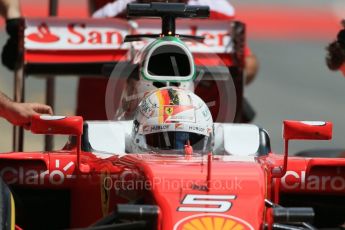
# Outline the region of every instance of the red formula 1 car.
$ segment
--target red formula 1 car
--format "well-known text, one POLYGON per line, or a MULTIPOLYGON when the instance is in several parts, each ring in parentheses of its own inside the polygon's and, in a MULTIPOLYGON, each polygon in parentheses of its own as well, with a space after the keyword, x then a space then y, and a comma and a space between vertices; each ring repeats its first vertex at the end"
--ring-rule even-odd
MULTIPOLYGON (((136 124, 132 121, 83 121, 82 117, 46 116, 37 116, 32 118, 31 131, 36 134, 57 135, 69 135, 70 139, 62 150, 43 152, 14 152, 0 154, 0 174, 3 180, 0 185, 1 197, 1 211, 0 222, 2 229, 13 229, 15 225, 19 228, 28 229, 57 229, 76 228, 101 229, 291 229, 338 228, 345 222, 345 158, 305 158, 288 156, 288 140, 329 140, 332 134, 332 124, 327 122, 309 122, 285 121, 283 125, 283 134, 286 149, 283 155, 276 154, 271 151, 269 137, 266 131, 256 125, 221 122, 214 123, 214 147, 210 153, 200 154, 187 147, 179 154, 160 154, 160 152, 135 152, 130 149, 136 124)), ((132 11, 139 16, 175 16, 198 15, 198 7, 189 8, 183 5, 150 4, 152 5, 132 5, 132 11)), ((51 72, 64 71, 55 66, 61 67, 62 63, 28 63, 52 54, 52 50, 43 52, 26 46, 27 72, 38 73, 48 66, 51 72)), ((186 62, 182 63, 170 75, 164 72, 164 77, 189 77, 193 78, 193 60, 186 58, 186 62), (186 74, 175 74, 186 71, 180 66, 188 66, 186 74)), ((162 44, 173 46, 181 42, 171 30, 165 30, 157 40, 162 44)), ((228 65, 241 67, 241 53, 228 59, 228 65)), ((158 69, 151 69, 147 78, 156 81, 156 77, 162 77, 158 69)), ((76 67, 81 63, 65 64, 65 73, 76 67)), ((175 48, 181 48, 185 57, 190 57, 183 45, 179 44, 175 48)), ((240 76, 241 68, 232 69, 233 76, 240 76)), ((172 29, 174 18, 168 18, 164 19, 172 29)), ((104 50, 97 57, 103 64, 104 50)), ((127 39, 138 40, 142 36, 132 36, 127 39)), ((173 114, 173 110, 164 110, 166 115, 173 114)), ((84 52, 76 51, 72 59, 84 52)), ((77 24, 72 24, 69 29, 73 31, 77 24)), ((145 70, 150 70, 150 58, 145 70)), ((150 57, 150 52, 144 53, 144 57, 150 57)), ((66 54, 62 52, 53 54, 61 56, 66 54)), ((139 64, 145 66, 145 58, 139 64)), ((162 129, 166 126, 158 126, 154 129, 162 129)), ((168 53, 168 57, 173 57, 172 52, 168 53)), ((242 90, 236 90, 237 96, 242 90)), ((171 82, 178 81, 172 78, 171 82)))
MULTIPOLYGON (((254 125, 244 124, 215 123, 215 147, 213 153, 208 155, 191 154, 179 155, 165 155, 149 153, 126 153, 126 146, 130 140, 133 121, 101 122, 83 122, 82 117, 50 117, 42 116, 33 118, 31 131, 35 133, 74 135, 61 151, 24 153, 20 152, 2 154, 0 164, 2 178, 11 188, 16 208, 16 224, 25 229, 59 229, 92 226, 88 229, 314 229, 313 225, 317 227, 338 227, 344 222, 344 168, 345 160, 341 159, 288 157, 286 149, 285 155, 278 155, 271 152, 268 134, 264 130, 254 125)), ((330 139, 332 125, 329 123, 316 123, 284 121, 284 137, 286 142, 292 139, 330 139)), ((6 219, 15 212, 8 209, 12 206, 2 205, 2 222, 4 229, 11 229, 6 219)), ((8 204, 10 197, 5 195, 2 199, 3 204, 8 204)), ((2 190, 7 191, 2 183, 2 190)))

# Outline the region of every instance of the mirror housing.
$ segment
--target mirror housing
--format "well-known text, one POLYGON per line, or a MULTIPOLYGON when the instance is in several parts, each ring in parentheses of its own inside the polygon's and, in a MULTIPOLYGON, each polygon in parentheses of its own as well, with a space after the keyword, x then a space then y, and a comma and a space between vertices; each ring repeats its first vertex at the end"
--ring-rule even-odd
POLYGON ((332 137, 332 131, 333 125, 331 122, 317 121, 299 121, 285 120, 283 123, 283 128, 284 150, 284 161, 282 166, 277 166, 272 168, 271 172, 273 178, 280 178, 284 176, 287 170, 288 152, 288 148, 289 140, 330 140, 332 137))
POLYGON ((68 135, 81 136, 83 132, 83 118, 79 116, 72 116, 68 117, 64 116, 37 115, 36 115, 32 117, 31 122, 31 132, 37 134, 55 135, 57 134, 64 135, 68 135))
POLYGON ((81 163, 81 137, 83 133, 83 118, 80 116, 60 116, 40 115, 36 115, 31 118, 31 126, 30 128, 32 133, 38 134, 55 135, 70 135, 77 136, 77 167, 81 173, 89 173, 91 170, 90 165, 81 163))
POLYGON ((332 126, 333 126, 331 122, 317 121, 295 121, 287 120, 283 122, 283 138, 286 140, 328 140, 332 139, 332 126))

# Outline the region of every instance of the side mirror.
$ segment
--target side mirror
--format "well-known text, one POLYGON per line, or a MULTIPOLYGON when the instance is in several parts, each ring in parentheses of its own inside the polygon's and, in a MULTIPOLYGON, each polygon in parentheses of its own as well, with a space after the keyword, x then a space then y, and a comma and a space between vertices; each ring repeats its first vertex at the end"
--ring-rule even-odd
POLYGON ((70 116, 72 117, 61 116, 38 115, 36 115, 38 116, 33 116, 31 122, 31 132, 37 134, 43 134, 52 135, 56 134, 65 135, 70 135, 81 136, 83 132, 83 118, 79 116, 70 116))
POLYGON ((333 126, 331 122, 327 122, 319 121, 318 122, 312 121, 291 121, 287 120, 283 122, 283 138, 286 140, 328 140, 332 139, 332 126, 333 126))
POLYGON ((276 178, 282 178, 285 174, 287 169, 288 149, 289 140, 330 140, 332 137, 332 129, 333 125, 331 122, 317 121, 297 121, 285 120, 283 123, 283 128, 284 150, 284 161, 283 166, 274 167, 272 170, 272 176, 276 178))
POLYGON ((77 166, 80 172, 85 173, 90 173, 90 166, 86 164, 81 163, 81 159, 80 155, 81 151, 81 137, 83 133, 83 118, 79 116, 72 116, 68 117, 64 116, 37 115, 32 117, 31 122, 31 132, 37 134, 43 134, 52 135, 56 134, 65 135, 70 135, 77 136, 77 166))

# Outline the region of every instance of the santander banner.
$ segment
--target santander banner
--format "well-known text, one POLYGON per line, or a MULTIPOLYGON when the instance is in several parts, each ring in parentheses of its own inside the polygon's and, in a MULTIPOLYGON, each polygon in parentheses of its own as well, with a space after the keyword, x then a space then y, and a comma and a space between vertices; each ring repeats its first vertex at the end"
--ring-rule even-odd
POLYGON ((123 40, 126 34, 128 34, 129 28, 126 22, 122 20, 113 19, 109 20, 92 20, 88 19, 79 20, 36 18, 38 19, 26 19, 26 27, 24 33, 25 38, 24 43, 25 50, 94 50, 121 49, 123 40))
MULTIPOLYGON (((27 51, 44 50, 116 50, 124 50, 132 48, 139 50, 145 46, 148 42, 123 43, 125 36, 129 34, 159 34, 161 31, 161 24, 160 20, 145 19, 130 22, 120 19, 84 19, 80 20, 76 19, 40 18, 26 19, 26 27, 24 33, 25 37, 24 46, 27 51)), ((225 21, 219 20, 215 21, 209 20, 177 20, 177 34, 204 36, 205 38, 204 44, 191 41, 187 42, 192 52, 223 53, 228 53, 232 51, 230 32, 230 21, 226 20, 225 21)))

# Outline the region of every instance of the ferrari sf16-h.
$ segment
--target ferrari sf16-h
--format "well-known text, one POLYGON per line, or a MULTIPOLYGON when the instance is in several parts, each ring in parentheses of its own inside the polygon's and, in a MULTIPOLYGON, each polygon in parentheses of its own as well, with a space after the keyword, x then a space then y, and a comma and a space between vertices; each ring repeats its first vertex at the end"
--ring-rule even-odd
MULTIPOLYGON (((165 85, 139 95, 140 99, 133 114, 131 120, 95 121, 84 121, 80 116, 33 116, 30 131, 37 134, 69 136, 69 140, 61 150, 41 152, 13 152, 0 154, 1 195, 0 199, 1 209, 0 223, 2 229, 144 229, 194 230, 209 229, 301 229, 338 228, 345 223, 345 158, 311 157, 288 156, 288 145, 290 140, 329 140, 332 136, 332 124, 327 122, 283 121, 284 154, 276 154, 271 150, 269 134, 257 125, 236 123, 241 115, 241 102, 242 98, 244 30, 239 23, 233 23, 226 36, 232 49, 229 53, 217 51, 230 72, 229 77, 235 86, 236 103, 235 111, 221 110, 222 103, 216 103, 222 114, 216 116, 196 87, 194 93, 180 86, 187 82, 208 81, 211 70, 219 71, 219 63, 210 57, 202 69, 203 51, 191 50, 181 39, 189 39, 189 44, 196 46, 203 38, 195 35, 177 35, 175 18, 207 17, 209 12, 207 7, 178 4, 153 3, 149 4, 129 4, 128 9, 129 16, 144 17, 162 17, 163 31, 157 35, 130 35, 125 41, 136 42, 147 38, 155 39, 124 64, 139 76, 140 85, 142 81, 154 86, 154 81, 165 85), (197 79, 201 71, 205 79, 197 79)), ((61 22, 62 26, 57 26, 58 19, 49 20, 44 24, 38 19, 26 20, 24 56, 26 72, 32 74, 41 74, 49 71, 56 74, 87 73, 91 68, 82 69, 87 65, 92 67, 91 74, 102 72, 110 66, 104 67, 105 61, 123 60, 116 55, 125 53, 119 48, 110 58, 100 43, 88 53, 96 54, 80 62, 79 58, 88 52, 74 48, 72 52, 56 51, 55 38, 46 49, 39 45, 39 41, 30 41, 29 35, 42 25, 55 33, 54 26, 63 31, 67 22, 69 32, 78 31, 79 37, 64 39, 76 44, 77 38, 88 35, 93 31, 87 31, 90 21, 72 23, 66 20, 61 22), (58 59, 59 54, 67 59, 58 59)), ((214 30, 220 30, 224 22, 215 22, 214 30)), ((123 20, 118 28, 130 28, 123 20)), ((224 72, 215 74, 212 79, 222 76, 224 72)), ((223 86, 228 82, 223 80, 219 85, 223 86)), ((194 22, 184 21, 188 25, 194 22)))

